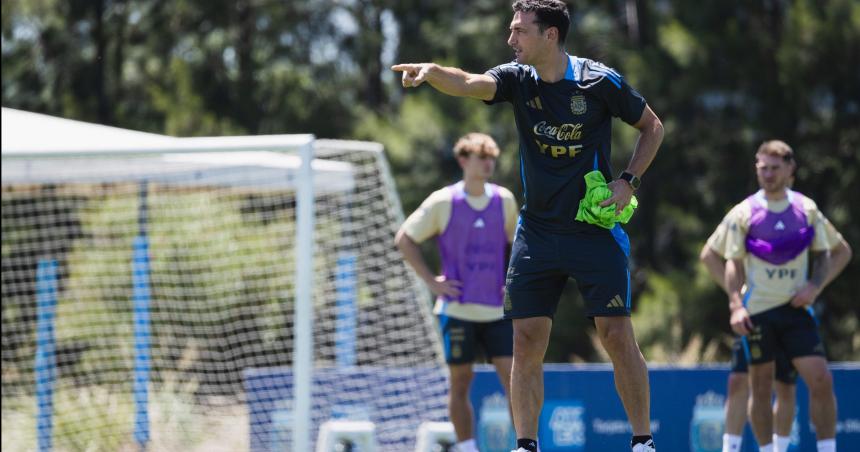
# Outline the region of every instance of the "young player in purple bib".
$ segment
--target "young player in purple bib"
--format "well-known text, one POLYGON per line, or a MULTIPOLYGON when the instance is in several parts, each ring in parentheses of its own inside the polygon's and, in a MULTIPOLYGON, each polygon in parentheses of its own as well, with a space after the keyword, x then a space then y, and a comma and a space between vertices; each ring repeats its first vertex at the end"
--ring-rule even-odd
POLYGON ((480 351, 494 365, 507 396, 510 386, 513 329, 510 321, 503 318, 503 293, 505 282, 506 260, 516 227, 517 206, 513 196, 508 190, 488 182, 494 171, 499 149, 491 137, 484 134, 472 133, 461 138, 454 147, 454 153, 463 171, 463 180, 434 192, 422 203, 421 207, 408 217, 398 232, 395 241, 407 261, 437 297, 434 312, 438 315, 450 375, 449 416, 454 427, 458 442, 452 450, 458 452, 477 452, 473 431, 473 411, 469 399, 469 389, 473 376, 472 365, 480 351), (422 256, 418 244, 433 237, 437 239, 441 260, 441 276, 432 272, 422 256))
POLYGON ((461 294, 450 301, 473 304, 497 308, 502 308, 502 292, 500 288, 504 286, 505 260, 508 249, 508 238, 505 230, 503 205, 498 186, 491 184, 487 184, 485 196, 490 198, 489 203, 485 208, 478 210, 469 205, 463 182, 447 187, 451 197, 451 215, 447 226, 442 234, 437 239, 441 256, 443 275, 446 279, 466 282, 461 288, 461 294))

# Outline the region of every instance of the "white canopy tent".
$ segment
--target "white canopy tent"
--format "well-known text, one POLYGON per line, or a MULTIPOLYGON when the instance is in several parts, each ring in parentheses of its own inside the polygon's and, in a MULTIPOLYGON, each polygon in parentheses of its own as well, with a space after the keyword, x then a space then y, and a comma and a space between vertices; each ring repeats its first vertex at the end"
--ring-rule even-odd
MULTIPOLYGON (((301 158, 297 155, 278 152, 298 148, 313 138, 307 135, 284 135, 188 138, 178 138, 65 119, 7 108, 2 108, 2 183, 130 182, 143 180, 181 185, 213 185, 287 189, 295 188, 301 158)), ((349 163, 313 159, 312 166, 315 192, 345 192, 354 187, 352 167, 349 163)))
POLYGON ((123 182, 145 181, 173 183, 183 185, 220 185, 295 190, 297 199, 296 262, 305 264, 296 265, 295 284, 294 414, 293 444, 296 450, 308 449, 310 413, 311 376, 313 361, 313 345, 311 325, 313 321, 312 289, 313 285, 314 192, 346 192, 354 187, 352 164, 313 159, 315 137, 311 135, 285 135, 178 138, 99 125, 6 108, 2 108, 2 184, 22 183, 123 182), (298 151, 293 155, 284 151, 298 151))
POLYGON ((73 149, 82 150, 120 145, 125 146, 132 144, 143 147, 154 146, 168 146, 177 142, 177 138, 72 120, 2 107, 2 153, 4 157, 9 153, 13 154, 55 152, 67 152, 73 149))

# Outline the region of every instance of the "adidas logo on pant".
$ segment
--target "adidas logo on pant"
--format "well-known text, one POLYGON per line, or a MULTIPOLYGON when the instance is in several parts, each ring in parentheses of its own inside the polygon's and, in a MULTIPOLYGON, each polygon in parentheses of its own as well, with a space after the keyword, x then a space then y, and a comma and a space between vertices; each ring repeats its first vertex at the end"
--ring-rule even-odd
POLYGON ((612 298, 606 306, 608 308, 624 308, 625 304, 622 300, 620 296, 621 295, 616 295, 616 296, 612 298))

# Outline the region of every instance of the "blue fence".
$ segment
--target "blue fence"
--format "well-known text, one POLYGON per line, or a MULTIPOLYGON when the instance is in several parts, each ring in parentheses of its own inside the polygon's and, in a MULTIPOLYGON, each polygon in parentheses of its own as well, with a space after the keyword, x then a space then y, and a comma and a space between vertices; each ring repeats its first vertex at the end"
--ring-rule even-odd
MULTIPOLYGON (((445 400, 447 392, 446 370, 439 367, 386 368, 366 366, 316 369, 314 375, 311 414, 311 437, 315 442, 320 424, 329 419, 371 420, 376 426, 377 441, 383 451, 406 451, 414 449, 415 433, 422 421, 445 421, 445 400)), ((246 369, 244 378, 250 421, 250 450, 254 452, 290 450, 292 415, 292 372, 290 367, 246 369)))
MULTIPOLYGON (((377 424, 377 435, 383 450, 412 450, 418 423, 422 421, 445 420, 426 415, 444 403, 444 370, 435 368, 397 369, 352 367, 340 369, 318 369, 314 385, 327 391, 313 395, 313 439, 320 423, 330 418, 367 418, 377 424), (420 402, 403 405, 406 399, 420 402)), ((545 401, 540 421, 541 448, 545 452, 562 451, 624 450, 630 439, 630 428, 615 389, 611 368, 607 365, 546 365, 545 370, 545 401)), ((728 372, 728 366, 686 368, 649 366, 652 401, 652 428, 660 450, 707 452, 720 451, 723 428, 723 410, 728 372)), ((251 451, 287 450, 291 420, 291 374, 288 368, 246 370, 245 379, 250 415, 251 451)), ((491 366, 478 366, 471 393, 474 408, 477 438, 482 452, 510 452, 514 443, 514 436, 501 386, 491 366)), ((860 442, 860 365, 855 364, 832 364, 839 409, 837 440, 843 448, 860 442)), ((791 451, 815 451, 815 437, 809 421, 807 390, 801 381, 798 386, 798 410, 791 451)), ((742 451, 757 451, 748 426, 742 451)))
MULTIPOLYGON (((566 451, 621 450, 629 443, 631 432, 621 403, 615 391, 612 370, 608 365, 546 365, 545 370, 545 401, 540 420, 540 441, 543 452, 566 451)), ((725 399, 728 366, 688 368, 650 366, 652 429, 660 450, 705 452, 720 451, 723 431, 723 403, 725 399)), ((471 399, 475 408, 478 440, 483 445, 482 452, 509 452, 511 448, 497 440, 504 429, 501 423, 509 418, 495 408, 486 408, 495 405, 502 388, 492 368, 481 365, 472 387, 471 399), (494 414, 496 422, 487 424, 482 417, 488 412, 494 414)), ((839 409, 837 441, 840 445, 860 444, 860 383, 860 364, 832 364, 839 409)), ((798 409, 791 451, 815 451, 815 437, 809 421, 807 390, 801 381, 798 385, 798 409)), ((743 451, 758 451, 748 426, 744 438, 743 451)))

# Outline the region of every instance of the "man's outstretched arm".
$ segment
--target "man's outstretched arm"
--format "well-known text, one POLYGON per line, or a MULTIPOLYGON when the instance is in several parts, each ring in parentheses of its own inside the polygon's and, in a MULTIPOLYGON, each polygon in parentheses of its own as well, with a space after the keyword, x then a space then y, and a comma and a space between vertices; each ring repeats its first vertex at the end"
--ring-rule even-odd
POLYGON ((398 64, 391 67, 393 71, 402 72, 402 85, 407 88, 416 87, 426 82, 439 91, 452 96, 469 97, 484 100, 492 100, 496 91, 496 80, 485 74, 474 74, 468 73, 458 68, 441 66, 434 63, 418 63, 416 64, 398 64))

